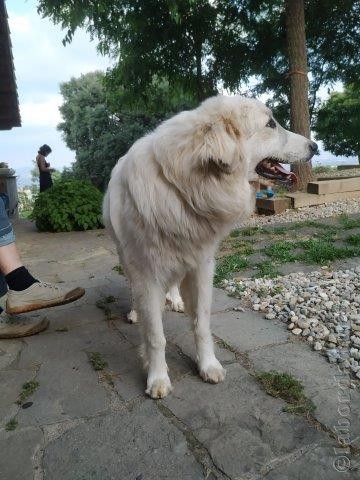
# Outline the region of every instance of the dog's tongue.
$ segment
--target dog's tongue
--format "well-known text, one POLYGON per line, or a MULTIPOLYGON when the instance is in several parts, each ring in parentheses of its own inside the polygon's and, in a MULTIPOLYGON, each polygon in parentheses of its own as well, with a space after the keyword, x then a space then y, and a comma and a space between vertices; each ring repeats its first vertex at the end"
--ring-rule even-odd
POLYGON ((297 183, 297 177, 295 174, 295 173, 287 171, 280 163, 274 163, 273 166, 276 172, 280 173, 278 174, 286 175, 287 179, 290 184, 294 184, 297 183))

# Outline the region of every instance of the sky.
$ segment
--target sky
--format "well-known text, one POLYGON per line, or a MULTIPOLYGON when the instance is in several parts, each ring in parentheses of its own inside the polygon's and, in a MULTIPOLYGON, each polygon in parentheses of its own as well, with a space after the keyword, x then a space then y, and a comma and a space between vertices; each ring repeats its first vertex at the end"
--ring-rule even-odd
MULTIPOLYGON (((39 147, 45 143, 50 145, 53 151, 49 158, 52 166, 60 170, 65 166, 69 166, 75 159, 75 152, 68 149, 56 127, 61 120, 58 108, 63 101, 59 91, 60 83, 94 70, 106 70, 111 64, 111 60, 98 54, 96 50, 96 42, 91 42, 85 31, 78 31, 71 43, 65 47, 61 44, 65 34, 59 26, 55 26, 47 19, 42 19, 36 12, 36 0, 6 0, 10 27, 22 122, 22 126, 8 131, 0 131, 0 162, 7 162, 11 168, 14 168, 18 177, 18 185, 23 186, 30 183, 30 171, 39 147)), ((322 150, 320 156, 315 157, 314 164, 326 164, 357 163, 356 159, 336 157, 322 150)))
POLYGON ((58 108, 63 101, 58 89, 60 83, 94 70, 104 70, 111 65, 110 59, 97 54, 95 42, 91 42, 88 35, 83 31, 78 31, 72 43, 64 47, 61 42, 65 35, 59 26, 55 26, 47 19, 42 19, 36 12, 36 0, 6 0, 17 83, 19 97, 22 126, 8 131, 0 131, 0 162, 7 162, 11 168, 14 168, 18 177, 18 185, 30 184, 30 171, 39 147, 45 143, 50 145, 53 151, 49 157, 52 166, 60 170, 74 161, 75 153, 67 148, 56 128, 61 119, 58 108))

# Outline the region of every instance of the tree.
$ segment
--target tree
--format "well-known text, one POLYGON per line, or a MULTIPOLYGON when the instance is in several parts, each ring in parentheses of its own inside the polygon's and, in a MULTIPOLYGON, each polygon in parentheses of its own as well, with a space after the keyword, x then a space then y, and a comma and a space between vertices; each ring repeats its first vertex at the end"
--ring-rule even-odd
POLYGON ((357 156, 360 164, 360 85, 350 84, 345 87, 343 92, 333 92, 330 97, 321 107, 318 111, 314 127, 318 139, 322 140, 326 149, 336 155, 353 156, 357 156))
POLYGON ((176 112, 176 100, 181 109, 191 106, 189 97, 180 95, 176 97, 169 93, 167 86, 163 81, 155 90, 156 95, 148 99, 149 110, 139 101, 136 109, 131 110, 127 108, 122 88, 112 91, 109 97, 105 88, 105 78, 102 72, 92 72, 61 84, 60 89, 64 102, 60 109, 63 120, 58 126, 68 147, 76 152, 76 159, 71 170, 65 169, 62 176, 66 178, 91 179, 94 175, 102 178, 102 188, 106 185, 113 167, 119 158, 124 155, 133 143, 139 138, 154 128, 160 121, 176 112), (160 112, 153 113, 157 101, 161 105, 160 112))
MULTIPOLYGON (((38 0, 38 11, 68 30, 64 42, 70 42, 77 27, 85 27, 92 37, 98 39, 100 51, 113 54, 118 60, 118 65, 112 75, 113 85, 117 83, 124 90, 129 101, 145 100, 149 85, 156 79, 166 80, 172 89, 176 88, 200 99, 224 88, 231 92, 238 92, 247 87, 250 95, 266 93, 272 98, 269 102, 279 120, 286 125, 290 117, 289 112, 290 83, 294 75, 289 75, 286 35, 285 6, 284 0, 147 0, 119 0, 115 3, 104 0, 89 0, 85 2, 75 2, 71 0, 38 0)), ((319 104, 318 94, 320 87, 339 81, 358 82, 360 57, 359 0, 306 0, 304 4, 310 77, 309 94, 311 116, 319 104)))
POLYGON ((181 85, 182 91, 188 91, 200 101, 207 97, 217 93, 223 67, 226 65, 226 55, 230 54, 238 58, 237 74, 245 75, 246 64, 241 61, 242 54, 238 45, 237 52, 229 52, 229 45, 225 46, 225 39, 221 41, 224 36, 229 42, 234 35, 238 37, 238 32, 231 29, 224 30, 216 3, 208 0, 119 0, 115 2, 92 0, 85 2, 74 2, 70 0, 39 0, 38 10, 42 15, 47 16, 67 30, 64 42, 70 42, 77 27, 85 27, 92 37, 98 37, 99 49, 102 53, 110 53, 117 59, 121 67, 118 75, 119 83, 136 96, 142 95, 155 76, 169 81, 172 87, 181 85), (217 62, 219 49, 224 49, 220 64, 217 62))
MULTIPOLYGON (((358 19, 360 15, 360 0, 306 0, 304 4, 309 78, 309 108, 311 119, 319 103, 318 93, 321 87, 333 85, 336 81, 351 82, 358 81, 359 75, 360 51, 358 47, 360 40, 360 31, 358 19)), ((276 110, 277 117, 285 124, 289 121, 289 68, 286 36, 285 5, 284 0, 237 0, 233 2, 223 2, 228 4, 224 22, 235 15, 240 16, 241 10, 247 12, 247 16, 242 14, 243 28, 247 33, 247 40, 249 45, 251 64, 250 70, 254 78, 254 84, 251 90, 255 95, 266 93, 271 96, 270 106, 276 110), (236 10, 239 12, 235 14, 230 11, 236 10)))
MULTIPOLYGON (((235 92, 251 80, 251 92, 257 94, 267 92, 274 96, 274 105, 279 105, 284 112, 288 107, 288 94, 289 90, 287 52, 286 45, 284 0, 160 0, 119 0, 113 3, 106 0, 89 0, 85 2, 75 2, 71 0, 38 0, 38 11, 42 15, 50 18, 68 31, 63 42, 70 42, 78 26, 86 28, 92 38, 98 38, 100 51, 113 54, 120 64, 127 66, 122 71, 124 86, 142 93, 144 85, 152 81, 153 75, 178 83, 194 92, 200 87, 202 97, 222 87, 235 92)), ((360 0, 305 0, 305 12, 310 78, 310 117, 316 105, 318 91, 321 86, 330 84, 338 80, 355 81, 359 77, 360 48, 360 32, 358 19, 360 15, 360 0)))
MULTIPOLYGON (((290 128, 294 132, 310 138, 310 125, 308 97, 307 59, 306 46, 304 8, 304 0, 285 0, 286 25, 289 65, 290 89, 290 128)), ((310 161, 308 164, 295 165, 291 166, 298 179, 298 183, 297 188, 303 189, 312 178, 312 171, 310 161)))

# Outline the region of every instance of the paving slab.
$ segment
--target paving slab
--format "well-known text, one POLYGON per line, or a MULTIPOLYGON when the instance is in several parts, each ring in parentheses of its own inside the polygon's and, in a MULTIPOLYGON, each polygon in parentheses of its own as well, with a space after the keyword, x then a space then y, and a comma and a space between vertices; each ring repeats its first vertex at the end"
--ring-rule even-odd
POLYGON ((285 462, 288 456, 326 439, 323 433, 318 431, 303 418, 282 411, 284 404, 281 400, 270 397, 261 388, 256 380, 241 366, 235 364, 227 367, 227 378, 222 384, 210 385, 195 377, 186 377, 178 383, 172 395, 164 399, 163 403, 183 422, 190 428, 195 436, 207 449, 217 467, 232 479, 251 478, 261 473, 262 469, 275 461, 285 462))
POLYGON ((317 408, 314 413, 315 418, 334 433, 340 439, 343 434, 346 441, 350 439, 353 445, 360 449, 360 392, 350 387, 351 379, 348 373, 344 373, 339 370, 338 366, 329 364, 325 358, 310 349, 308 345, 298 342, 283 345, 271 346, 255 352, 250 352, 249 357, 257 371, 275 370, 281 372, 288 372, 303 383, 306 395, 313 401, 317 408))
MULTIPOLYGON (((163 314, 163 327, 165 336, 168 342, 170 341, 175 337, 182 334, 191 332, 191 330, 189 318, 184 314, 165 310, 163 314)), ((116 322, 116 328, 134 345, 139 346, 142 342, 140 328, 141 328, 139 323, 135 324, 129 324, 126 320, 126 315, 120 312, 119 311, 119 316, 121 315, 121 321, 116 322)), ((117 308, 113 309, 112 304, 110 307, 112 312, 118 312, 117 308)))
POLYGON ((268 345, 282 343, 287 341, 289 337, 288 332, 284 329, 283 325, 278 324, 265 319, 260 315, 255 312, 248 311, 244 312, 239 312, 234 311, 230 312, 216 314, 211 317, 212 333, 222 339, 232 347, 243 352, 251 350, 268 345))
POLYGON ((66 330, 74 329, 89 324, 99 324, 101 330, 104 325, 105 319, 102 311, 94 305, 88 304, 77 306, 69 305, 64 314, 64 310, 55 309, 51 309, 33 314, 32 317, 45 316, 50 322, 47 332, 57 332, 62 329, 68 329, 66 330))
POLYGON ((265 476, 266 480, 307 480, 311 479, 322 480, 359 480, 359 472, 356 459, 351 459, 349 455, 328 445, 316 445, 309 449, 289 464, 282 465, 274 468, 270 473, 265 476))
MULTIPOLYGON (((196 352, 195 341, 193 332, 186 332, 176 336, 171 339, 171 342, 176 344, 187 357, 191 358, 195 365, 196 363, 196 352)), ((215 354, 219 361, 224 362, 231 362, 235 361, 235 354, 226 349, 220 348, 215 342, 215 354)))
POLYGON ((18 421, 26 425, 43 424, 94 415, 106 411, 110 408, 110 401, 103 386, 99 384, 98 376, 89 363, 87 352, 99 352, 104 358, 108 352, 114 352, 128 349, 132 346, 120 338, 117 332, 111 329, 103 321, 103 324, 90 324, 65 332, 52 332, 28 338, 24 347, 18 363, 18 368, 27 368, 38 365, 39 369, 36 380, 41 384, 31 398, 33 404, 31 408, 19 412, 18 421))
POLYGON ((22 344, 21 340, 0 340, 0 371, 11 367, 11 365, 15 362, 18 357, 20 353, 22 348, 22 344))
POLYGON ((39 386, 29 399, 32 403, 31 407, 24 410, 20 409, 17 418, 20 425, 41 425, 89 416, 108 411, 110 407, 110 401, 103 387, 99 384, 97 374, 88 363, 85 352, 77 355, 73 354, 70 359, 62 358, 60 362, 56 360, 48 362, 40 368, 36 378, 39 386))
POLYGON ((237 299, 229 296, 224 290, 217 288, 213 288, 212 310, 211 308, 212 313, 216 313, 228 310, 232 310, 235 307, 239 305, 240 301, 237 299))
POLYGON ((188 449, 186 439, 168 420, 163 417, 157 408, 155 402, 148 400, 131 411, 119 412, 103 417, 97 417, 71 429, 46 446, 43 460, 44 472, 44 480, 113 480, 117 479, 126 480, 134 480, 138 479, 151 480, 167 479, 172 480, 201 480, 205 478, 202 468, 188 449))
MULTIPOLYGON (((123 400, 128 401, 132 400, 138 397, 146 398, 145 392, 146 386, 146 374, 143 367, 138 348, 134 348, 124 351, 120 349, 116 349, 110 353, 109 351, 104 355, 104 359, 108 362, 108 369, 111 373, 115 388, 123 400)), ((177 382, 186 375, 191 374, 197 374, 196 366, 183 357, 176 351, 169 347, 166 353, 166 360, 169 370, 169 374, 172 384, 176 387, 177 382)))
POLYGON ((0 480, 32 480, 34 477, 34 457, 41 446, 43 439, 43 435, 40 428, 27 428, 8 432, 0 429, 0 480))

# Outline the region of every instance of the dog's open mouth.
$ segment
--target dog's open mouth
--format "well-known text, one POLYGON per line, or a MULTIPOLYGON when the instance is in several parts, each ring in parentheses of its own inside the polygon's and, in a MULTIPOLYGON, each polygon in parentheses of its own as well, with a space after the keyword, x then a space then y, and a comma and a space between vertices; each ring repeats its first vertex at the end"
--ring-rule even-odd
POLYGON ((279 162, 273 159, 266 158, 259 163, 256 167, 255 170, 257 174, 274 182, 285 186, 289 188, 293 186, 297 183, 297 178, 295 174, 286 170, 281 166, 279 162))

